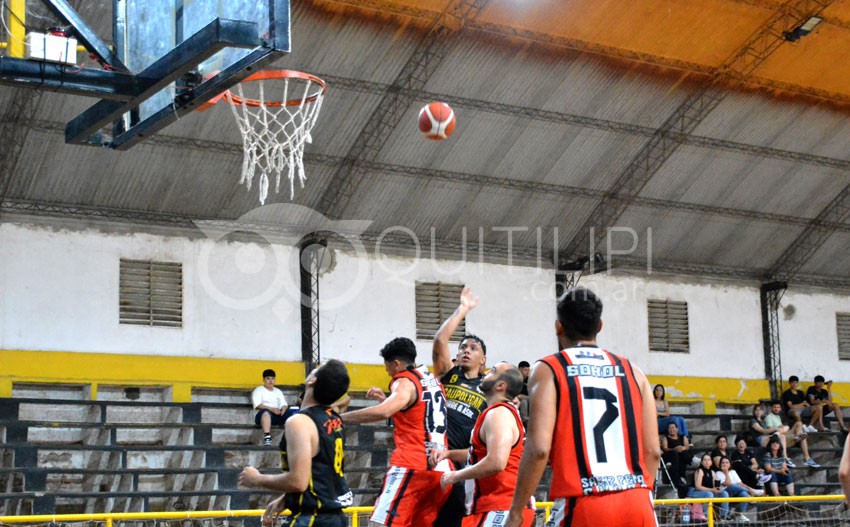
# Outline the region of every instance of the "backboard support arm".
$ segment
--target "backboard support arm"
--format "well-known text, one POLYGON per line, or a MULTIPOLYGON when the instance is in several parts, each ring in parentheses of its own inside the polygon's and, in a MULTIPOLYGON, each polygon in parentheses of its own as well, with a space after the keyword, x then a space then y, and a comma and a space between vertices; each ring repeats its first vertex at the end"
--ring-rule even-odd
MULTIPOLYGON (((259 45, 256 23, 217 18, 134 77, 134 81, 137 85, 136 98, 143 100, 165 88, 205 60, 226 47, 251 49, 259 45)), ((138 105, 138 100, 118 101, 104 100, 97 103, 69 122, 66 127, 66 142, 74 144, 92 144, 116 148, 119 144, 105 144, 98 142, 95 134, 101 129, 138 105)), ((196 89, 195 98, 185 99, 177 106, 185 106, 189 100, 195 104, 199 104, 214 97, 217 93, 204 91, 203 97, 196 89)), ((231 84, 221 83, 222 92, 242 79, 235 79, 231 84)), ((145 130, 139 130, 135 135, 144 134, 145 130)), ((156 118, 152 116, 145 121, 156 118)), ((135 126, 143 126, 144 122, 135 126)))
POLYGON ((129 149, 149 135, 155 133, 184 115, 193 112, 200 106, 246 78, 257 71, 264 64, 281 56, 281 52, 255 51, 214 76, 198 85, 191 93, 184 94, 180 101, 165 107, 130 129, 116 136, 107 146, 114 149, 123 150, 129 149))
POLYGON ((19 86, 24 85, 34 88, 111 100, 128 101, 136 97, 136 84, 133 76, 112 71, 84 68, 69 73, 68 68, 55 64, 5 56, 0 56, 0 84, 5 84, 19 86))

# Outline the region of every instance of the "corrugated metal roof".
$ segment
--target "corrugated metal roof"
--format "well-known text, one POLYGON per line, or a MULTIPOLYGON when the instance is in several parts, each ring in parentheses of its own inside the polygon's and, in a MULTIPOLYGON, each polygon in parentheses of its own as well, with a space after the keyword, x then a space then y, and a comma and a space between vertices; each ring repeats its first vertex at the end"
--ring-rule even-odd
MULTIPOLYGON (((653 244, 639 243, 632 256, 728 276, 759 279, 795 246, 811 220, 827 214, 823 228, 833 231, 798 271, 811 284, 850 281, 850 218, 831 212, 830 204, 850 186, 850 80, 840 66, 850 54, 850 0, 835 1, 823 14, 825 21, 815 32, 794 44, 783 43, 741 83, 727 79, 709 87, 710 75, 783 5, 778 1, 745 2, 726 0, 673 4, 656 0, 542 0, 532 6, 506 0, 491 0, 479 15, 462 21, 439 16, 448 0, 374 0, 361 4, 339 0, 319 0, 292 4, 293 53, 277 61, 273 67, 303 70, 327 79, 329 90, 304 158, 308 181, 290 200, 287 181, 280 194, 269 194, 268 207, 258 208, 257 192, 237 185, 242 163, 241 139, 229 108, 223 104, 207 112, 188 115, 125 153, 64 144, 64 124, 96 101, 85 97, 44 92, 34 107, 18 105, 33 93, 13 86, 0 88, 0 107, 6 139, 24 138, 19 157, 11 147, 4 150, 6 211, 38 213, 40 205, 64 204, 63 212, 49 213, 85 216, 100 208, 142 223, 141 212, 209 220, 234 220, 244 216, 272 224, 314 224, 333 211, 343 220, 358 219, 372 237, 387 229, 409 229, 417 239, 457 244, 466 235, 471 244, 480 241, 506 254, 508 241, 523 251, 562 251, 597 223, 635 230, 643 243, 651 227, 653 244), (450 102, 457 116, 457 130, 447 142, 428 142, 416 129, 418 110, 431 99, 450 102), (696 113, 701 93, 720 94, 720 102, 704 116, 696 113), (376 121, 377 110, 387 108, 395 93, 402 102, 376 121), (428 31, 443 19, 445 38, 428 31), (412 66, 414 78, 392 86, 412 66), (338 211, 343 199, 332 199, 335 191, 352 198, 338 211), (355 149, 368 137, 375 151, 355 149), (357 185, 345 186, 353 173, 357 185)), ((79 11, 103 36, 110 33, 111 13, 83 1, 79 11)), ((565 259, 606 248, 606 238, 598 247, 579 247, 565 259)))

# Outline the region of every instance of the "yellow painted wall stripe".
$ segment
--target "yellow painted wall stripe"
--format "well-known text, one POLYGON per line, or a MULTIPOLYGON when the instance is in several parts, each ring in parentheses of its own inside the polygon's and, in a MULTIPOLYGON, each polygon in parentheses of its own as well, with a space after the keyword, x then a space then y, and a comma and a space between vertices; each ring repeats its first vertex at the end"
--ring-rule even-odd
MULTIPOLYGON (((92 385, 92 397, 96 398, 97 385, 171 386, 173 402, 190 402, 192 388, 252 389, 262 383, 261 374, 264 369, 271 368, 277 372, 277 385, 294 386, 304 382, 304 365, 299 362, 140 355, 12 350, 0 350, 0 397, 11 397, 14 383, 58 383, 70 385, 92 385)), ((389 379, 382 365, 350 364, 349 369, 352 380, 351 391, 366 391, 372 385, 386 387, 389 379)))
MULTIPOLYGON (((52 383, 70 385, 88 385, 91 390, 91 397, 96 400, 98 386, 171 386, 173 402, 191 402, 192 388, 253 389, 261 383, 261 372, 268 367, 276 370, 278 385, 295 386, 304 381, 304 368, 301 362, 118 354, 101 353, 29 351, 25 350, 0 350, 0 397, 12 397, 14 383, 52 383)), ((675 403, 702 403, 704 413, 715 414, 718 404, 748 405, 769 398, 769 383, 763 379, 655 376, 649 375, 651 384, 659 383, 665 385, 668 400, 675 403)), ((348 367, 352 382, 351 392, 366 392, 372 385, 387 390, 389 379, 383 365, 349 363, 348 367)), ((840 394, 850 392, 850 383, 833 385, 833 395, 835 402, 846 405, 847 399, 840 394)), ((803 381, 804 390, 811 383, 803 381)))

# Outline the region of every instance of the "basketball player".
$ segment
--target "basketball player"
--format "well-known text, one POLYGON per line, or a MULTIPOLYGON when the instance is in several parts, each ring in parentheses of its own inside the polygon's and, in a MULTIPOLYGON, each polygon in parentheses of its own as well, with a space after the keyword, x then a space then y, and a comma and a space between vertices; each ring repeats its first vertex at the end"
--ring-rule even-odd
POLYGON ((516 489, 507 525, 520 527, 525 506, 538 484, 548 459, 553 467, 549 497, 555 501, 547 527, 618 525, 624 527, 657 525, 650 493, 659 464, 660 450, 652 388, 643 373, 627 360, 597 347, 596 336, 601 328, 602 303, 594 293, 584 288, 576 288, 565 292, 558 301, 556 331, 562 351, 540 360, 534 367, 529 384, 531 402, 529 428, 516 489))
POLYGON ((381 493, 376 502, 370 522, 390 527, 431 527, 448 494, 440 485, 441 472, 452 468, 447 460, 432 468, 429 463, 432 452, 436 450, 446 450, 446 409, 444 392, 438 380, 424 366, 415 368, 416 350, 413 342, 406 338, 395 338, 380 351, 387 372, 392 378, 388 398, 380 388, 371 387, 366 397, 381 401, 378 405, 341 414, 343 422, 355 424, 382 421, 393 416, 395 449, 392 455, 381 493))
MULTIPOLYGON (((465 287, 461 293, 459 305, 455 311, 440 327, 433 342, 432 357, 434 375, 441 381, 445 389, 448 407, 448 444, 450 449, 468 449, 470 445, 470 435, 477 418, 486 406, 486 399, 478 389, 486 362, 486 346, 483 340, 474 335, 465 335, 461 340, 456 358, 458 363, 453 365, 449 342, 451 337, 469 312, 477 306, 478 298, 472 295, 469 287, 465 287)), ((440 512, 435 527, 460 527, 465 510, 463 485, 456 485, 451 489, 451 494, 440 512)))
MULTIPOLYGON (((448 456, 453 460, 468 460, 469 464, 464 469, 444 473, 441 479, 443 486, 454 485, 458 488, 460 483, 466 481, 466 515, 462 522, 463 527, 486 527, 502 525, 510 507, 516 484, 518 467, 524 447, 525 433, 518 410, 512 401, 522 391, 523 378, 518 368, 506 362, 498 362, 481 381, 480 389, 486 396, 488 406, 479 416, 473 429, 470 449, 436 453, 434 459, 435 463, 448 456)), ((529 527, 534 523, 535 511, 530 505, 523 512, 523 527, 529 527)))
POLYGON ((330 360, 312 371, 306 380, 303 400, 300 412, 287 419, 282 447, 285 451, 286 465, 282 474, 264 475, 253 467, 246 467, 239 476, 240 484, 250 487, 258 487, 285 492, 283 496, 271 502, 267 508, 263 518, 264 525, 276 524, 278 516, 287 508, 292 514, 283 518, 283 527, 348 527, 348 518, 341 510, 353 503, 353 496, 343 475, 344 443, 341 418, 330 405, 339 399, 348 389, 350 381, 345 365, 337 360, 330 360))

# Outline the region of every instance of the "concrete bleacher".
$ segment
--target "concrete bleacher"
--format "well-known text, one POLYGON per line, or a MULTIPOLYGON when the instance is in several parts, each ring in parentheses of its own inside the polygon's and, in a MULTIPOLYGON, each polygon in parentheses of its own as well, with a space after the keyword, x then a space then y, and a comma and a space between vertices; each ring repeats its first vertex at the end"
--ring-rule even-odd
MULTIPOLYGON (((827 416, 824 422, 831 428, 825 432, 808 435, 809 454, 821 467, 813 468, 803 465, 803 457, 799 446, 789 446, 788 454, 797 466, 792 469, 796 495, 815 495, 842 494, 838 476, 838 468, 843 449, 844 435, 839 431, 837 423, 832 416, 827 416)), ((672 415, 680 415, 686 419, 692 440, 692 451, 695 456, 714 449, 716 435, 724 434, 729 438, 730 451, 734 449, 733 441, 736 435, 743 435, 748 431, 753 405, 717 404, 715 414, 705 414, 700 403, 671 404, 672 415)), ((672 487, 666 486, 660 490, 660 497, 675 497, 672 487)))
MULTIPOLYGON (((99 388, 96 400, 89 400, 81 389, 50 389, 50 393, 63 398, 37 399, 38 386, 29 386, 14 397, 0 400, 0 515, 178 510, 239 509, 263 507, 276 493, 238 487, 237 475, 244 466, 253 465, 270 474, 279 471, 279 452, 276 446, 261 446, 261 432, 255 428, 248 390, 198 390, 191 403, 168 403, 168 392, 153 389, 99 388)), ((369 425, 346 425, 346 476, 356 496, 356 505, 371 505, 380 489, 393 445, 391 426, 383 422, 369 425)), ((704 414, 698 402, 685 406, 674 406, 674 413, 686 416, 693 439, 694 455, 714 448, 714 437, 721 432, 732 438, 748 428, 750 407, 717 405, 715 414, 704 414)), ((810 434, 810 452, 823 467, 814 470, 799 464, 794 472, 797 494, 840 494, 837 473, 841 452, 840 433, 810 434)), ((545 499, 549 470, 537 491, 537 499, 545 499)), ((356 395, 351 408, 374 404, 356 395)), ((669 489, 661 488, 657 497, 672 497, 669 489)), ((790 456, 800 461, 799 449, 791 449, 790 456)), ((275 430, 275 442, 282 432, 275 430)), ((287 400, 295 400, 291 390, 287 400)))
MULTIPOLYGON (((237 487, 238 472, 250 464, 266 472, 279 472, 280 460, 277 446, 261 446, 262 433, 253 425, 254 413, 249 402, 249 391, 202 390, 188 403, 165 402, 166 394, 130 392, 130 400, 119 390, 101 400, 104 390, 100 388, 97 400, 86 400, 77 389, 51 389, 50 393, 66 397, 48 400, 30 397, 0 398, 0 515, 175 510, 238 509, 263 507, 276 493, 237 487)), ((346 427, 346 475, 360 503, 371 504, 380 488, 388 459, 387 452, 392 443, 392 428, 382 424, 346 427)), ((27 386, 24 395, 35 395, 38 388, 27 386)), ((282 432, 275 430, 275 443, 282 432)), ((290 392, 287 400, 296 398, 290 392)))

